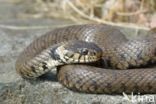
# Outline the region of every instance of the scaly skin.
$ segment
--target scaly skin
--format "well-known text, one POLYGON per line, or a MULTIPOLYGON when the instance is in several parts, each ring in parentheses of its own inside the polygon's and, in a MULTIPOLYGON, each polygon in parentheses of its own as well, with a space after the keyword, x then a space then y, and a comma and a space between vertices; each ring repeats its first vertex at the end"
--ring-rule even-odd
MULTIPOLYGON (((58 72, 58 78, 61 83, 67 87, 74 90, 82 92, 93 93, 109 93, 107 94, 119 93, 121 94, 122 92, 129 93, 133 92, 134 93, 156 93, 156 68, 144 68, 132 69, 128 70, 126 68, 137 67, 151 63, 155 63, 156 56, 156 45, 155 38, 150 37, 145 39, 136 40, 130 41, 117 29, 111 26, 105 25, 99 24, 101 25, 95 25, 91 24, 89 25, 78 25, 61 28, 56 29, 40 37, 31 43, 21 54, 18 59, 16 63, 16 69, 18 73, 22 76, 29 75, 36 76, 37 74, 32 75, 31 73, 34 72, 32 67, 31 67, 34 63, 30 62, 34 59, 33 58, 39 55, 42 51, 55 44, 58 43, 71 40, 82 40, 96 43, 103 51, 103 55, 102 60, 103 58, 102 65, 105 61, 109 64, 115 68, 115 70, 111 69, 99 68, 105 65, 97 67, 86 65, 66 65, 60 68, 58 72), (124 70, 116 70, 117 68, 120 69, 126 69, 124 70)), ((35 61, 36 66, 40 61, 35 61)), ((42 74, 48 72, 43 70, 42 74)), ((35 68, 35 72, 37 72, 38 68, 35 68)), ((46 58, 44 57, 39 60, 43 60, 46 58)))

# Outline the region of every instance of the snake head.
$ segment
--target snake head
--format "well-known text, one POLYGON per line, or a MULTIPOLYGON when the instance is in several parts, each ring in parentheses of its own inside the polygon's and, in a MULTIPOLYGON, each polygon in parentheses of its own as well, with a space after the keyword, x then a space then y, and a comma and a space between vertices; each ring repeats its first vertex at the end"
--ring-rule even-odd
POLYGON ((94 43, 82 41, 77 40, 75 41, 70 41, 62 45, 63 46, 58 47, 57 52, 59 55, 61 60, 65 63, 86 63, 98 61, 102 56, 102 52, 101 48, 100 48, 94 43))

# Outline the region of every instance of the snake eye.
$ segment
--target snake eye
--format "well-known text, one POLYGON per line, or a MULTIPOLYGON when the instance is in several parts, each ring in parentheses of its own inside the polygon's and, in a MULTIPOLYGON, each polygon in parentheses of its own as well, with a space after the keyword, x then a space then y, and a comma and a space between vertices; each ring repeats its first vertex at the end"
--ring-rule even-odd
POLYGON ((88 49, 84 48, 80 50, 80 53, 83 55, 87 55, 88 53, 88 49))

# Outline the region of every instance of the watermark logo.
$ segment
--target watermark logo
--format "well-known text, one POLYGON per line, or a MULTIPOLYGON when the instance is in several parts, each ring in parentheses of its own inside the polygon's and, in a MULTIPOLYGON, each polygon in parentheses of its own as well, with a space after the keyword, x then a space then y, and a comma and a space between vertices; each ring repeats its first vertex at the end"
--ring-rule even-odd
POLYGON ((132 91, 131 95, 127 95, 127 94, 123 92, 123 97, 124 95, 123 99, 128 101, 132 103, 136 103, 147 104, 147 103, 152 104, 156 104, 156 101, 154 95, 140 95, 140 93, 139 93, 136 95, 134 95, 132 91))

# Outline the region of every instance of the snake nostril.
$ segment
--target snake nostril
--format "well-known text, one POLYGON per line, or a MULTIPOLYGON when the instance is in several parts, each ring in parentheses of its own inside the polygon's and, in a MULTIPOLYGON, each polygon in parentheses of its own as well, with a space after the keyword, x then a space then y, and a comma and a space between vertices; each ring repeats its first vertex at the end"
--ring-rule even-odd
POLYGON ((96 52, 92 52, 92 53, 95 57, 96 53, 96 52))

